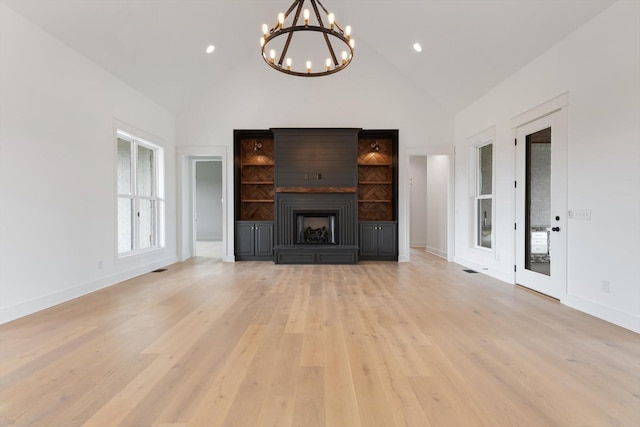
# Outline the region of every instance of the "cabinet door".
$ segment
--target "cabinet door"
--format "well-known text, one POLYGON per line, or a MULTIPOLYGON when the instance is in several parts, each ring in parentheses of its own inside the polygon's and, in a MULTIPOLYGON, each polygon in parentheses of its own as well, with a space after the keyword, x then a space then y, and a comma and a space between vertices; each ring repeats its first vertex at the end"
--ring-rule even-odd
POLYGON ((396 225, 395 223, 378 223, 378 255, 382 257, 393 257, 397 256, 397 248, 396 225))
POLYGON ((377 255, 377 250, 378 242, 377 244, 378 235, 377 224, 371 223, 360 223, 359 231, 359 235, 360 257, 373 257, 377 255))
POLYGON ((254 251, 255 240, 254 223, 252 222, 236 222, 235 249, 236 256, 254 256, 254 251))
POLYGON ((255 256, 273 256, 273 223, 256 223, 255 227, 255 256))

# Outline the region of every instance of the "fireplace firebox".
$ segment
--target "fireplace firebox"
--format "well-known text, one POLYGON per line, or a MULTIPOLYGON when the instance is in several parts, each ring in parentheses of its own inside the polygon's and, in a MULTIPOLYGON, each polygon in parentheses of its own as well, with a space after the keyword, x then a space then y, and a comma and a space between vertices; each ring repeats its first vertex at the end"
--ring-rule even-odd
POLYGON ((337 212, 305 212, 304 213, 296 212, 296 244, 334 245, 338 244, 336 234, 337 212))

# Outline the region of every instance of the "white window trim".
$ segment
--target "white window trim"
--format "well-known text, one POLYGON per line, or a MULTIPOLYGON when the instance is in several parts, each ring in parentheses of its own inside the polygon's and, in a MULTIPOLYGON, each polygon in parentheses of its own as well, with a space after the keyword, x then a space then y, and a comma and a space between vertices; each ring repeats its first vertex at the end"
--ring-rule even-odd
POLYGON ((470 190, 472 202, 472 235, 471 248, 490 253, 495 251, 496 235, 497 230, 495 224, 496 209, 495 186, 496 182, 495 153, 495 128, 491 128, 470 138, 470 177, 470 190), (491 242, 491 249, 480 245, 478 241, 480 218, 478 218, 478 200, 488 199, 492 200, 492 204, 490 223, 492 225, 491 242), (488 195, 480 195, 480 189, 481 184, 480 175, 480 148, 490 144, 493 144, 492 161, 492 192, 488 195))
POLYGON ((166 234, 165 223, 165 191, 164 178, 165 174, 164 159, 164 148, 159 144, 149 141, 150 138, 137 137, 144 132, 123 130, 120 123, 115 127, 114 138, 114 192, 115 196, 114 241, 115 260, 125 260, 165 250, 165 238, 166 234), (154 200, 156 207, 154 222, 154 229, 155 245, 140 249, 138 228, 139 224, 138 215, 134 214, 136 219, 132 225, 133 241, 133 251, 119 253, 118 230, 118 202, 119 198, 129 198, 133 200, 133 212, 139 212, 139 200, 154 200), (139 145, 154 151, 155 166, 154 171, 154 196, 137 196, 137 169, 137 151, 139 145), (132 143, 131 158, 132 194, 122 194, 118 192, 117 176, 118 172, 118 139, 126 140, 132 143))

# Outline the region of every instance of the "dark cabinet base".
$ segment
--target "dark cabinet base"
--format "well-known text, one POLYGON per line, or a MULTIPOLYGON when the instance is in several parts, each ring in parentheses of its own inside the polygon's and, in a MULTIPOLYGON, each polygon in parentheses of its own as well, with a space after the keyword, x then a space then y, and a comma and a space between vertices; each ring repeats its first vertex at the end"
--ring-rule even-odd
POLYGON ((259 221, 254 222, 248 221, 236 221, 235 242, 235 259, 238 261, 268 261, 273 260, 273 222, 259 221))
POLYGON ((370 222, 360 221, 359 228, 360 260, 398 261, 397 222, 370 222))
POLYGON ((358 248, 355 246, 332 246, 310 245, 298 245, 292 246, 275 247, 275 264, 358 264, 358 248))

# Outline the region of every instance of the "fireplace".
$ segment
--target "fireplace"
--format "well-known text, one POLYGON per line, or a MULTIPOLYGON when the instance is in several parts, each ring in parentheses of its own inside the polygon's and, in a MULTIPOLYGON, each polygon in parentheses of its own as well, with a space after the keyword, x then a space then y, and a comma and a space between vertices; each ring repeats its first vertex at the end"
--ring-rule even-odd
POLYGON ((340 193, 276 192, 275 246, 274 244, 275 262, 281 264, 353 264, 358 262, 357 231, 357 201, 355 192, 340 193))
POLYGON ((296 244, 329 244, 333 245, 337 244, 336 231, 337 212, 322 212, 312 211, 310 212, 296 212, 296 244))

